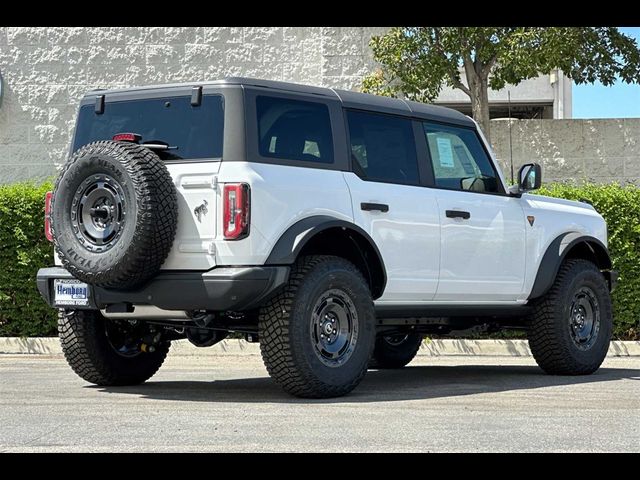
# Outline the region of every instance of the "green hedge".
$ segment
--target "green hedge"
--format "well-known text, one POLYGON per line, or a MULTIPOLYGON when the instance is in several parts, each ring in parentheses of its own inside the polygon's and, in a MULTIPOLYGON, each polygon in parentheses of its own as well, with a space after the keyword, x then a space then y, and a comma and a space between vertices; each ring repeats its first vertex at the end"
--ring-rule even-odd
POLYGON ((594 184, 586 184, 578 186, 570 184, 552 184, 543 187, 538 193, 545 195, 574 200, 583 199, 591 203, 594 207, 606 220, 608 229, 608 245, 614 269, 619 272, 619 283, 613 294, 614 318, 614 337, 621 339, 640 339, 640 188, 634 185, 621 186, 617 184, 600 185, 594 184))
POLYGON ((0 185, 0 336, 41 336, 56 334, 55 312, 41 299, 36 286, 36 273, 39 267, 51 266, 53 262, 52 247, 45 237, 43 229, 44 199, 46 191, 51 189, 51 184, 35 185, 27 183, 9 185, 0 185))
MULTIPOLYGON (((35 275, 38 268, 52 265, 52 247, 43 234, 43 209, 45 192, 51 188, 51 184, 35 185, 27 183, 0 186, 0 336, 39 336, 55 334, 55 312, 40 299, 35 283, 35 275)), ((583 199, 590 201, 607 220, 609 235, 609 246, 614 266, 620 273, 620 281, 613 295, 615 322, 614 336, 621 339, 640 339, 640 188, 631 185, 622 187, 616 184, 575 186, 561 183, 543 187, 541 194, 576 200, 583 199)))

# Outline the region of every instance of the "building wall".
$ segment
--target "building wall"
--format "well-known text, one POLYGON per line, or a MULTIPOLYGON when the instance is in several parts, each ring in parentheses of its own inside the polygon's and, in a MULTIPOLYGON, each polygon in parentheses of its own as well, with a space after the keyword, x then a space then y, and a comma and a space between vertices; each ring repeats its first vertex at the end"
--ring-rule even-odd
POLYGON ((88 89, 120 87, 170 82, 194 82, 239 75, 351 89, 359 86, 364 75, 374 67, 368 43, 371 35, 384 33, 386 27, 282 27, 266 28, 244 27, 65 27, 0 27, 0 70, 4 77, 5 97, 0 109, 0 182, 4 183, 29 178, 44 178, 56 173, 56 169, 65 159, 79 99, 88 89))
MULTIPOLYGON (((55 174, 57 166, 65 161, 79 98, 89 89, 185 81, 200 81, 234 75, 251 76, 350 89, 358 87, 364 75, 375 67, 368 45, 371 35, 384 33, 385 27, 252 28, 248 27, 140 27, 40 28, 0 27, 0 69, 5 79, 5 97, 0 109, 0 183, 32 178, 39 179, 55 174)), ((526 120, 513 122, 514 159, 518 164, 533 160, 542 162, 546 179, 640 180, 640 119, 619 120, 526 120)), ((491 132, 500 161, 508 160, 508 121, 494 121, 491 132)), ((548 88, 549 75, 529 82, 538 86, 531 91, 548 88)))
MULTIPOLYGON (((521 164, 532 162, 540 163, 543 168, 543 182, 552 181, 591 181, 599 183, 628 182, 640 185, 640 118, 625 119, 563 120, 512 120, 512 141, 515 172, 521 164)), ((492 120, 491 137, 494 150, 504 172, 509 173, 509 120, 492 120)))

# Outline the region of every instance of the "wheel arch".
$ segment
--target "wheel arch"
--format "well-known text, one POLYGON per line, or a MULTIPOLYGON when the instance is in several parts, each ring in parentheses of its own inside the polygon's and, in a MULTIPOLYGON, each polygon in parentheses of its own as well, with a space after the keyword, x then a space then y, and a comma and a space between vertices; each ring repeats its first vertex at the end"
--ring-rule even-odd
POLYGON ((283 233, 273 247, 265 263, 269 265, 292 265, 300 255, 313 254, 331 254, 343 257, 353 262, 362 272, 369 284, 374 299, 378 298, 383 294, 387 279, 386 270, 382 256, 375 242, 366 231, 352 223, 329 216, 319 215, 305 218, 293 224, 283 233))
POLYGON ((611 259, 606 246, 597 238, 576 232, 567 232, 555 238, 548 247, 543 256, 538 269, 531 292, 528 298, 530 300, 541 297, 551 288, 563 261, 569 258, 580 258, 593 261, 596 265, 606 276, 610 289, 613 287, 610 272, 612 265, 611 259))

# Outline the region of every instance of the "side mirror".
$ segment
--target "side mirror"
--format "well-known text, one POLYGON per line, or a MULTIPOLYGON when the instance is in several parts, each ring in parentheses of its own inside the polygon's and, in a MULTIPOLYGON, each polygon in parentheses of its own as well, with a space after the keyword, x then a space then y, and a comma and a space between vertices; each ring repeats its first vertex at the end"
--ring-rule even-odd
POLYGON ((541 166, 535 162, 521 166, 518 172, 518 193, 520 193, 540 189, 542 177, 541 170, 541 166))

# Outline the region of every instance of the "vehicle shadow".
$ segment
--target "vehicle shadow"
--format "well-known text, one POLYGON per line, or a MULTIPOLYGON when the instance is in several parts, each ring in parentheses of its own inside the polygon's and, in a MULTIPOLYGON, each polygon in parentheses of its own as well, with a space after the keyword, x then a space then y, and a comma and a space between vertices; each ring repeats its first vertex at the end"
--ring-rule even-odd
POLYGON ((483 393, 509 391, 591 383, 599 383, 624 379, 640 380, 640 369, 601 368, 595 374, 584 376, 552 376, 544 374, 538 367, 532 366, 409 366, 399 370, 370 370, 361 384, 350 394, 341 398, 312 400, 296 398, 285 393, 269 377, 205 381, 150 381, 142 385, 123 387, 88 387, 111 393, 140 395, 145 398, 176 401, 255 403, 269 402, 294 404, 301 403, 353 403, 386 402, 453 397, 483 393))

